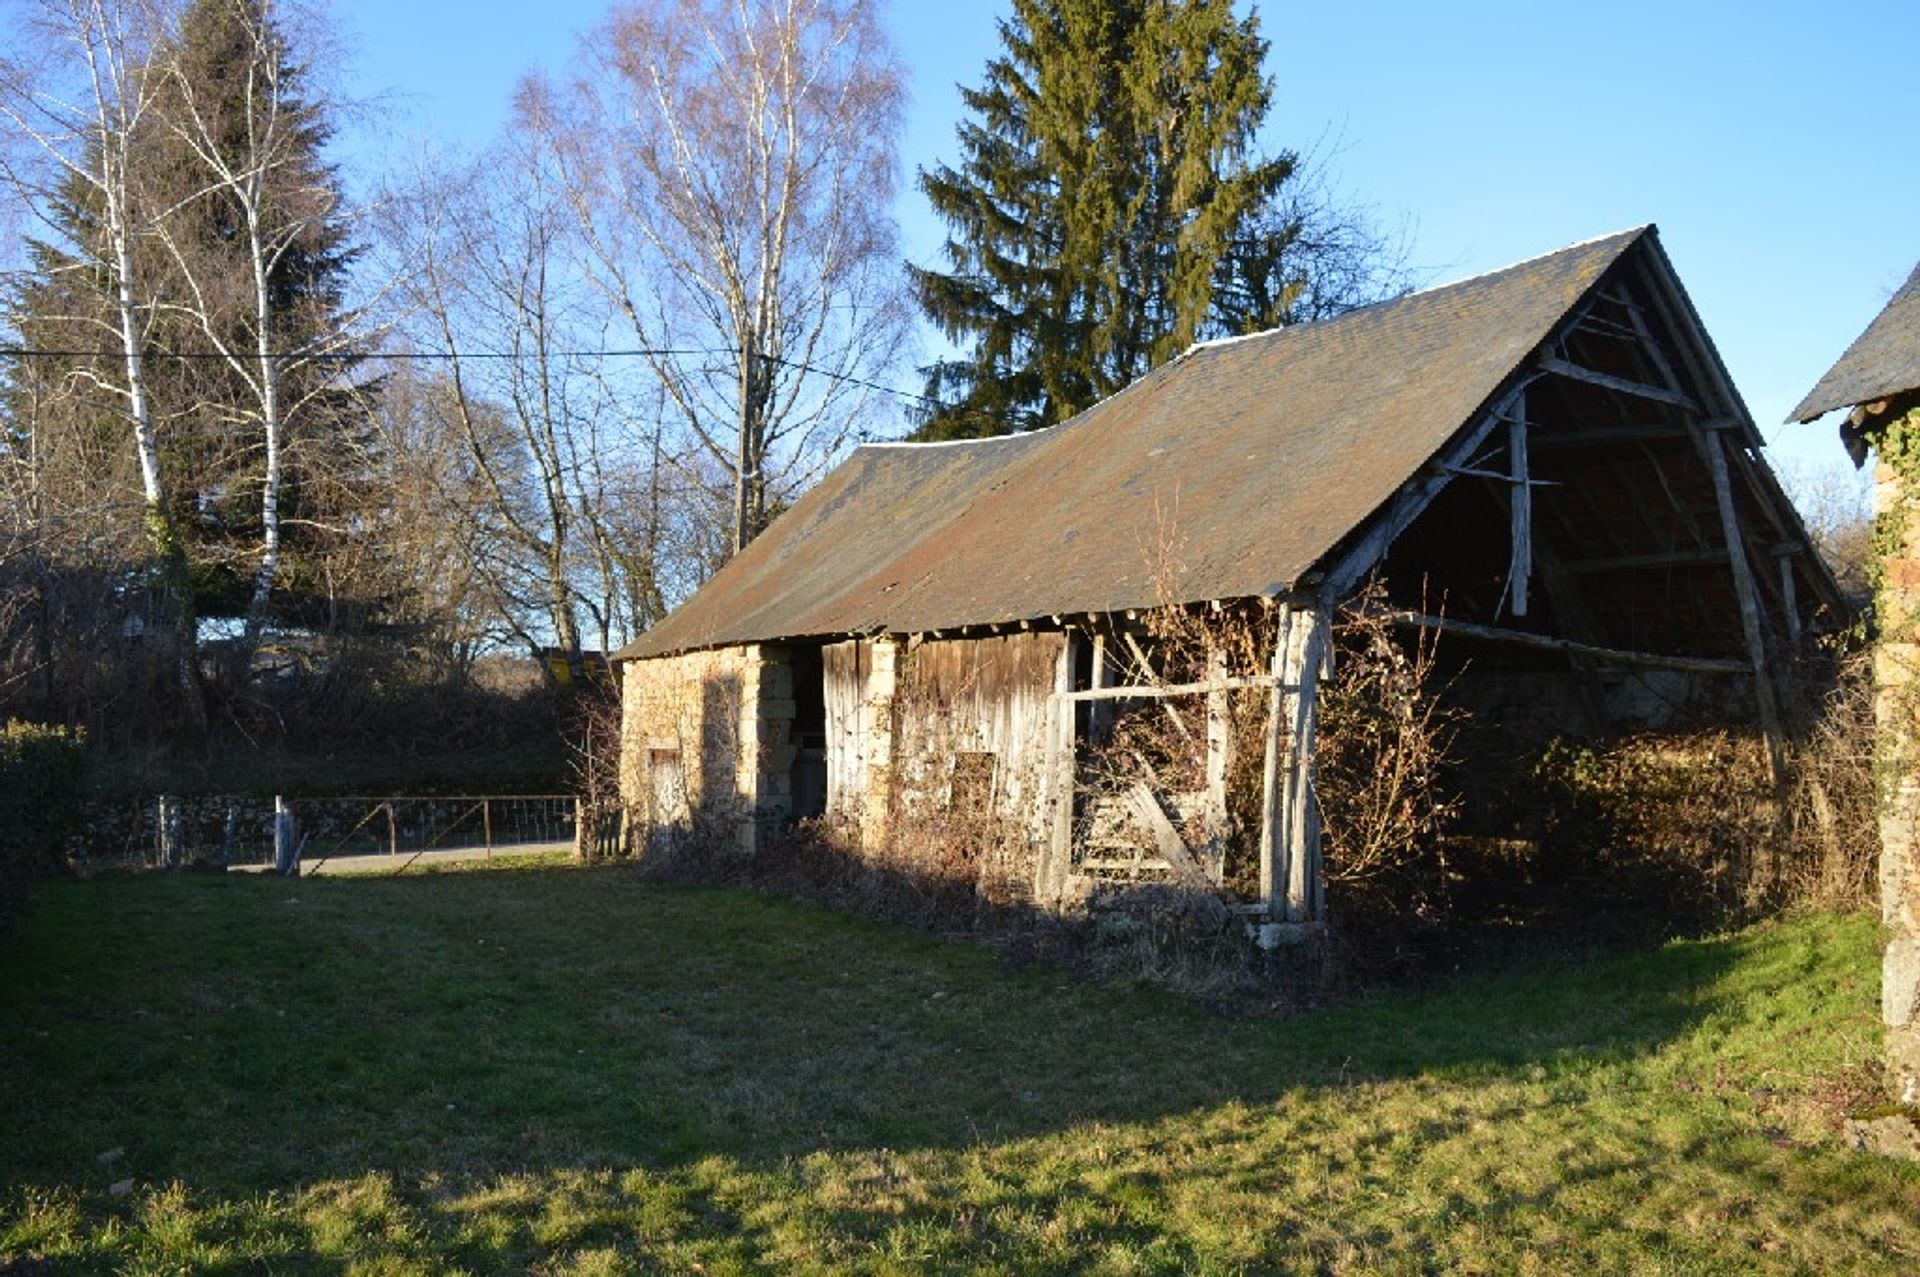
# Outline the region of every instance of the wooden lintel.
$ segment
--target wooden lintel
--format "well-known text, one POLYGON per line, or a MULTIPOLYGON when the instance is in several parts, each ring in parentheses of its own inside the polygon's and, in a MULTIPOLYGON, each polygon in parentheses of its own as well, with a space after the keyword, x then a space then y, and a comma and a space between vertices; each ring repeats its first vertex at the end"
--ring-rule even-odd
POLYGON ((1549 373, 1651 401, 1677 406, 1693 411, 1700 411, 1696 402, 1686 394, 1587 368, 1553 356, 1544 356, 1539 362, 1540 368, 1549 373))
POLYGON ((1651 653, 1609 648, 1546 635, 1495 627, 1413 612, 1387 611, 1385 617, 1396 624, 1433 630, 1486 641, 1499 642, 1582 657, 1613 665, 1712 674, 1750 674, 1753 666, 1744 661, 1651 653))

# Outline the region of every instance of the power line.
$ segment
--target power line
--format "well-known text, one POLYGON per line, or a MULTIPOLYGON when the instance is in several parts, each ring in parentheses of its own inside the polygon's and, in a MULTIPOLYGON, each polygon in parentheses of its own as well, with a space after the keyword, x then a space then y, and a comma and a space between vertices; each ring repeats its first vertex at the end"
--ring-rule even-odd
MULTIPOLYGON (((310 354, 301 352, 273 352, 268 357, 282 360, 300 358, 318 362, 397 360, 452 362, 467 360, 518 360, 529 356, 507 351, 408 351, 369 353, 310 354)), ((737 348, 668 348, 634 347, 603 350, 572 349, 547 352, 547 358, 564 359, 708 357, 741 354, 737 348)), ((900 389, 850 374, 772 355, 757 355, 761 359, 777 365, 938 408, 947 406, 932 396, 900 389)), ((105 349, 52 349, 11 346, 0 348, 0 357, 31 359, 124 359, 125 351, 105 349)), ((251 362, 257 355, 232 356, 218 352, 155 350, 141 353, 142 360, 204 361, 227 362, 237 359, 251 362)))

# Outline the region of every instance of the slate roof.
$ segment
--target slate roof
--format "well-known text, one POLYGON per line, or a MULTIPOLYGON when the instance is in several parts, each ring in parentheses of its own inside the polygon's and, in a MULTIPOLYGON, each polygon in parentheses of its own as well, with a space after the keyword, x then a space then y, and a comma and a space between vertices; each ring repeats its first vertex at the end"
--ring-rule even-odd
POLYGON ((1834 409, 1873 402, 1905 391, 1920 389, 1920 264, 1877 317, 1789 415, 1789 421, 1807 422, 1834 409))
POLYGON ((813 636, 911 632, 1287 592, 1473 420, 1609 267, 1656 232, 1641 226, 1480 276, 1367 307, 1330 320, 1201 345, 1060 426, 1023 435, 960 443, 871 445, 860 448, 664 621, 616 655, 631 659, 715 646, 813 636))

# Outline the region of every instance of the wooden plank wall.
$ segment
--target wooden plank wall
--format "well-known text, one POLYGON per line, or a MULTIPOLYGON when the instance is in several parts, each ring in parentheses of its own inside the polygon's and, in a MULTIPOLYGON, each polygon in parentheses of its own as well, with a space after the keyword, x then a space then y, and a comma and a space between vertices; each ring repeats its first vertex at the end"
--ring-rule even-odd
POLYGON ((945 803, 957 753, 993 756, 992 808, 996 814, 1021 822, 1043 837, 1045 830, 1043 767, 1048 704, 1065 633, 1028 632, 994 637, 924 641, 912 649, 905 662, 900 692, 902 742, 896 762, 911 797, 945 803))
POLYGON ((872 644, 864 640, 849 640, 824 646, 822 653, 824 688, 828 811, 859 813, 867 785, 867 716, 863 711, 870 692, 869 686, 872 668, 872 644))

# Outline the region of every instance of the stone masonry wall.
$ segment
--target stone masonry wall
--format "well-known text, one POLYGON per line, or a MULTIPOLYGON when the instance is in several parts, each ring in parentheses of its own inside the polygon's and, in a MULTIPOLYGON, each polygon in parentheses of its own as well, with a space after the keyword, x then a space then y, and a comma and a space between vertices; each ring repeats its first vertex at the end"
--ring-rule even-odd
MULTIPOLYGON (((1875 653, 1876 713, 1879 755, 1881 859, 1880 888, 1887 943, 1883 960, 1882 1001, 1889 1080, 1896 1099, 1909 1104, 1920 1103, 1920 483, 1883 461, 1876 466, 1874 496, 1882 572, 1878 603, 1879 640, 1875 653)), ((1904 431, 1920 434, 1920 407, 1907 413, 1904 431)))
POLYGON ((745 853, 755 852, 792 811, 791 774, 795 749, 791 731, 795 710, 791 665, 784 649, 771 645, 748 645, 626 662, 622 678, 621 797, 637 847, 659 836, 686 833, 731 840, 745 853))

